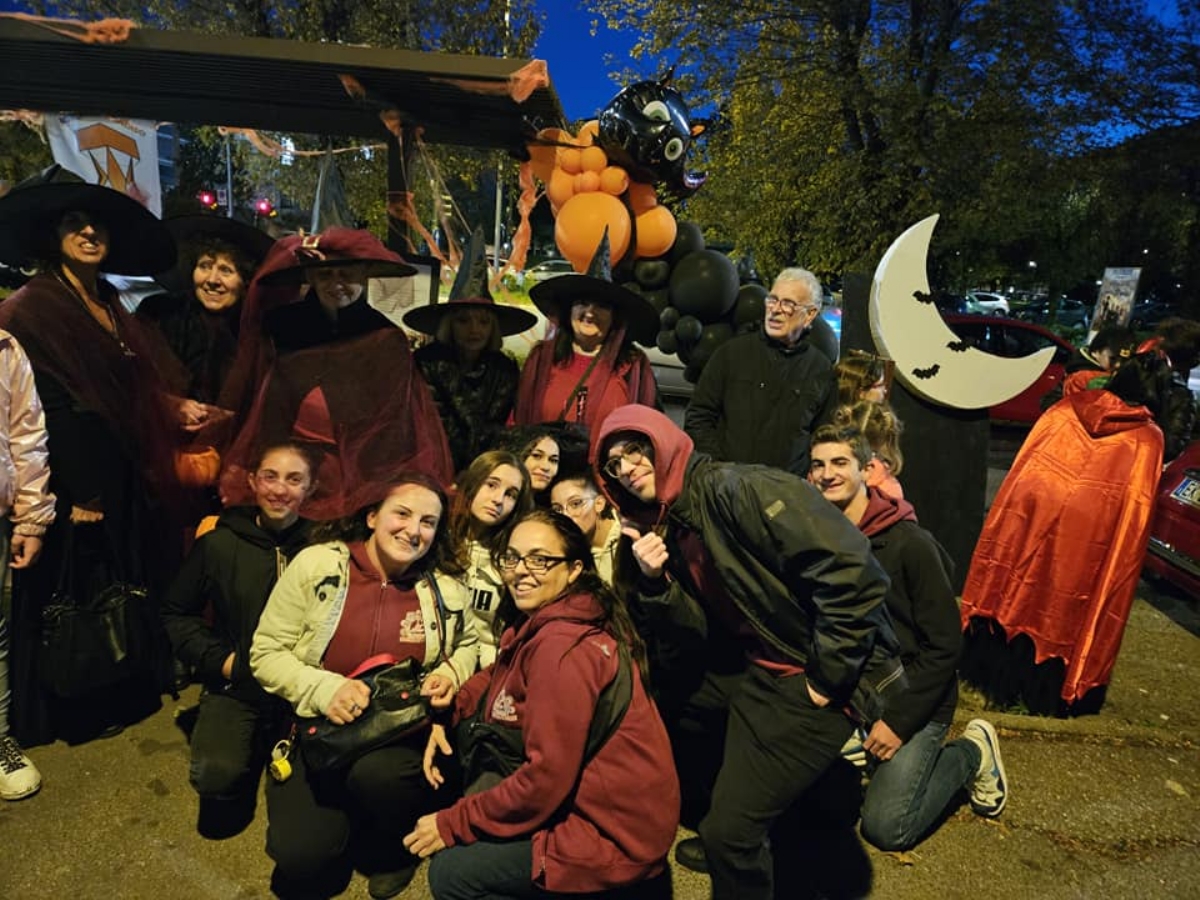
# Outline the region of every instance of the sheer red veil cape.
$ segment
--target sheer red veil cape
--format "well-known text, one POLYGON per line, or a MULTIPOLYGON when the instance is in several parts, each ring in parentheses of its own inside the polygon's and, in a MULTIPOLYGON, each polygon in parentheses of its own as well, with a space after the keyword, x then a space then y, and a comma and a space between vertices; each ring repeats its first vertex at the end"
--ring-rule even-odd
MULTIPOLYGON (((246 478, 262 449, 281 441, 296 440, 319 452, 318 486, 301 511, 314 520, 327 520, 348 515, 383 498, 396 471, 414 467, 447 486, 453 478, 453 466, 441 421, 430 393, 413 362, 407 336, 401 328, 393 327, 278 355, 263 323, 270 310, 304 300, 308 286, 274 286, 269 275, 293 268, 305 259, 302 235, 281 238, 267 256, 248 292, 240 325, 239 350, 219 404, 234 411, 240 426, 224 460, 219 486, 225 505, 254 502, 246 478)), ((331 229, 322 235, 322 247, 346 257, 404 262, 366 231, 331 229)))

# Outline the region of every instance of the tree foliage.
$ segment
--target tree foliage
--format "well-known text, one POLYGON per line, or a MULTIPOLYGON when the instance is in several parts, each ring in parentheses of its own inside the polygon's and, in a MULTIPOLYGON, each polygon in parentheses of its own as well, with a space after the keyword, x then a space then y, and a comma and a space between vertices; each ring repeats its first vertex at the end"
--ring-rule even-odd
MULTIPOLYGON (((693 104, 717 110, 706 149, 710 180, 685 210, 712 235, 753 250, 766 272, 798 261, 823 274, 872 270, 884 249, 910 224, 934 212, 942 213, 930 264, 951 288, 1004 280, 1021 270, 1062 288, 1103 266, 1105 257, 1081 253, 1080 238, 1099 224, 1104 167, 1094 159, 1095 150, 1133 131, 1179 124, 1200 115, 1196 1, 1184 0, 1177 23, 1162 23, 1135 0, 1092 0, 1088 3, 1011 0, 737 0, 697 3, 682 17, 677 4, 653 0, 593 0, 592 6, 613 27, 636 29, 642 36, 634 52, 635 64, 648 71, 672 60, 693 104)), ((1090 248, 1100 255, 1112 249, 1097 239, 1090 248)))

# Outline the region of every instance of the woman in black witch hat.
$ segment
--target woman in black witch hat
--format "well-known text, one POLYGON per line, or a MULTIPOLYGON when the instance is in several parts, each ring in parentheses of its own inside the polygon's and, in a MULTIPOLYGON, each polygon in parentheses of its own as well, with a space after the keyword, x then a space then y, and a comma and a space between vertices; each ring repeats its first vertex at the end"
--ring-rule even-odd
POLYGON ((451 290, 448 302, 417 307, 404 316, 405 326, 435 336, 435 341, 417 350, 413 357, 432 392, 446 431, 456 472, 461 472, 475 457, 492 446, 510 416, 515 401, 519 375, 518 364, 501 350, 503 337, 527 330, 536 324, 536 316, 522 309, 495 303, 489 291, 482 231, 475 229, 451 290))
POLYGON ((42 743, 58 736, 82 740, 151 706, 170 677, 165 653, 152 669, 101 694, 56 703, 37 686, 36 670, 41 611, 67 571, 67 586, 75 597, 87 597, 118 579, 156 587, 172 575, 174 559, 155 540, 165 518, 164 501, 174 495, 173 451, 182 426, 179 398, 169 394, 152 362, 151 342, 100 274, 149 275, 169 269, 175 262, 175 242, 159 220, 129 196, 108 188, 69 180, 56 168, 0 197, 0 261, 16 266, 36 266, 39 273, 0 305, 0 327, 12 333, 27 351, 45 411, 53 491, 57 497, 57 520, 47 535, 42 563, 22 576, 14 593, 13 629, 14 732, 24 744, 42 743))
POLYGON ((214 489, 221 458, 234 432, 233 413, 217 406, 222 388, 236 357, 242 303, 254 274, 275 240, 257 228, 223 216, 200 214, 176 217, 164 223, 175 239, 179 250, 179 265, 158 280, 169 292, 146 297, 135 311, 138 319, 154 328, 162 337, 183 380, 180 392, 186 399, 182 413, 197 426, 191 441, 179 458, 178 475, 187 486, 197 489, 189 495, 188 534, 184 544, 190 544, 190 525, 204 515, 219 512, 220 504, 214 489))
POLYGON ((256 227, 223 216, 208 214, 179 216, 163 222, 174 237, 179 250, 179 265, 167 276, 159 277, 168 292, 147 297, 136 310, 137 317, 156 326, 189 375, 184 395, 203 403, 216 405, 236 352, 241 305, 255 272, 274 243, 274 239, 256 227))
POLYGON ((543 281, 530 290, 530 297, 541 312, 556 322, 557 333, 534 347, 523 368, 514 420, 521 425, 542 422, 575 422, 590 430, 616 408, 633 402, 658 407, 657 388, 649 359, 632 343, 653 344, 659 327, 658 316, 647 300, 611 281, 610 251, 607 230, 586 274, 571 274, 543 281))

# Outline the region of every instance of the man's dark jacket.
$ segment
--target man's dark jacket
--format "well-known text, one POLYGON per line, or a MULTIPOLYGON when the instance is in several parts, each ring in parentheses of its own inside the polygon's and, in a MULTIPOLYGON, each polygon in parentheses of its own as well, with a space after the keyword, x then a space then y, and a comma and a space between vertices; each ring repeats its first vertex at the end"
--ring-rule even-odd
POLYGON ((875 488, 869 488, 870 504, 858 526, 869 536, 872 552, 891 582, 885 601, 899 642, 908 688, 890 701, 883 720, 905 742, 931 721, 951 723, 957 700, 957 669, 962 641, 958 607, 949 576, 954 564, 936 539, 918 524, 909 503, 886 496, 875 488))
POLYGON ((736 336, 720 345, 703 368, 686 412, 684 429, 693 439, 696 449, 718 460, 769 465, 807 477, 811 431, 818 425, 830 421, 837 403, 836 381, 830 359, 805 337, 789 349, 760 330, 755 333, 736 336))
POLYGON ((787 472, 769 467, 717 462, 692 450, 692 441, 663 414, 646 407, 628 406, 613 411, 600 428, 592 447, 599 450, 616 432, 635 431, 651 440, 655 450, 656 504, 637 504, 624 489, 598 473, 621 513, 645 530, 665 524, 671 555, 668 566, 672 577, 659 601, 676 608, 711 610, 711 598, 695 597, 690 568, 696 561, 677 551, 680 531, 693 532, 700 538, 727 595, 763 643, 783 658, 802 667, 813 688, 838 704, 850 702, 868 665, 894 658, 898 647, 883 602, 889 580, 871 554, 866 537, 807 482, 787 472))

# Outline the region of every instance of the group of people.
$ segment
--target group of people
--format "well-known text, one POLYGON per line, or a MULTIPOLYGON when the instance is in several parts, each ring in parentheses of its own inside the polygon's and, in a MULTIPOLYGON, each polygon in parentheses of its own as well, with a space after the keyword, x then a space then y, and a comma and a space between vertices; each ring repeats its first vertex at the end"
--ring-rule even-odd
MULTIPOLYGON (((36 679, 41 608, 66 585, 80 597, 111 578, 140 581, 160 600, 164 642, 203 688, 191 734, 190 780, 200 799, 198 831, 211 839, 238 833, 252 820, 264 768, 272 888, 279 897, 334 896, 357 868, 377 898, 401 894, 426 856, 434 897, 671 896, 667 858, 681 820, 699 833, 676 848, 679 862, 711 874, 714 898, 775 897, 777 867, 820 806, 813 799, 849 759, 865 762, 852 799, 865 839, 886 850, 906 849, 923 840, 964 796, 979 816, 1000 815, 1009 789, 995 728, 977 718, 950 742, 963 637, 948 557, 902 495, 901 424, 889 405, 889 362, 867 353, 838 356, 817 331, 822 288, 810 271, 788 267, 772 283, 761 328, 726 341, 705 366, 681 429, 659 410, 653 373, 637 343, 652 341, 659 323, 649 302, 613 282, 606 237, 587 272, 542 282, 530 296, 556 327, 520 367, 500 349, 502 337, 529 329, 536 317, 491 298, 480 236, 472 237, 447 302, 411 310, 403 322, 432 339, 413 353, 406 333, 367 302, 370 279, 407 277, 414 270, 367 232, 347 228, 271 240, 247 225, 205 215, 164 223, 109 188, 43 179, 0 198, 0 260, 38 264, 38 274, 0 305, 0 334, 14 594, 12 634, 15 726, 9 733, 5 682, 0 680, 0 795, 11 800, 37 791, 37 772, 19 744, 109 734, 173 684, 159 661, 105 696, 53 697, 36 679), (366 667, 416 664, 429 714, 422 726, 331 769, 309 764, 299 723, 323 718, 340 727, 377 713, 366 667), (176 288, 128 313, 100 273, 157 274, 176 288), (480 728, 501 733, 514 758, 481 780, 460 752, 480 728)), ((1149 398, 1116 386, 1099 403, 1128 408, 1149 398)))

